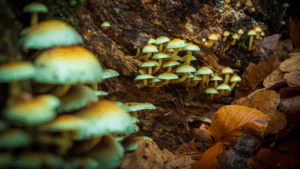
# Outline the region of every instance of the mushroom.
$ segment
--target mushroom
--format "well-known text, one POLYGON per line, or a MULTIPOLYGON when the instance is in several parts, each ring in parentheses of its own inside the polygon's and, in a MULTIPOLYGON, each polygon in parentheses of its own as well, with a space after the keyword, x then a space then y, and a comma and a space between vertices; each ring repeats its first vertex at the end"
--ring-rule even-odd
POLYGON ((253 41, 253 39, 256 34, 255 30, 251 30, 248 32, 248 36, 250 36, 249 45, 249 46, 248 50, 251 51, 252 51, 253 41))
POLYGON ((218 38, 216 34, 211 34, 209 37, 209 43, 208 48, 212 47, 214 44, 214 42, 218 40, 218 38))
POLYGON ((182 73, 184 74, 181 78, 174 80, 171 81, 171 83, 177 83, 184 82, 188 77, 190 73, 195 72, 196 72, 196 70, 193 66, 187 65, 184 65, 180 66, 178 69, 177 67, 176 73, 182 73))
MULTIPOLYGON (((36 82, 54 84, 61 84, 63 85, 51 94, 58 96, 62 96, 67 93, 70 88, 72 84, 83 83, 87 83, 92 84, 98 83, 102 81, 102 67, 100 63, 93 53, 80 46, 62 46, 48 49, 41 53, 38 57, 34 62, 38 72, 34 79, 36 82)), ((96 84, 93 89, 98 91, 98 85, 96 84)))
POLYGON ((231 86, 231 90, 234 90, 232 89, 236 86, 237 82, 241 81, 241 78, 239 76, 235 75, 230 79, 231 84, 232 82, 231 86))
POLYGON ((186 57, 187 57, 185 62, 182 64, 186 65, 190 65, 190 63, 192 56, 192 51, 200 51, 200 48, 198 46, 191 43, 187 43, 187 47, 186 45, 183 49, 187 51, 187 53, 186 57))
POLYGON ((139 142, 143 140, 150 139, 148 140, 152 140, 152 139, 146 136, 136 136, 134 137, 133 137, 123 142, 122 141, 122 145, 124 148, 125 152, 136 150, 139 142))
POLYGON ((175 38, 176 39, 174 39, 168 43, 167 48, 170 49, 170 48, 174 49, 174 52, 170 55, 169 59, 171 59, 175 57, 176 56, 177 56, 179 49, 184 47, 187 46, 186 42, 183 40, 175 38))
POLYGON ((134 80, 143 80, 143 82, 142 86, 147 86, 147 79, 151 79, 155 78, 151 75, 147 74, 143 74, 136 76, 134 80))
POLYGON ((217 87, 217 90, 221 90, 221 92, 219 92, 219 98, 221 96, 225 96, 226 95, 226 91, 231 91, 230 86, 227 84, 224 83, 220 85, 217 87))
POLYGON ((224 84, 228 84, 230 76, 230 74, 233 74, 233 70, 229 67, 225 67, 224 69, 223 67, 222 74, 225 74, 225 77, 224 84))
POLYGON ((170 40, 168 37, 163 36, 159 36, 156 40, 156 45, 159 45, 158 52, 162 52, 165 53, 167 49, 167 47, 166 47, 168 43, 170 40))
POLYGON ((33 2, 27 5, 23 8, 23 11, 29 13, 33 13, 31 19, 31 26, 33 26, 37 25, 38 21, 38 13, 47 13, 48 11, 47 7, 44 5, 40 3, 36 2, 33 2))
POLYGON ((216 75, 210 80, 213 81, 214 81, 214 88, 217 88, 218 84, 218 81, 222 81, 223 80, 222 77, 221 77, 217 75, 216 75))
POLYGON ((160 65, 158 63, 152 60, 149 60, 145 62, 142 64, 142 67, 147 67, 148 69, 148 74, 151 75, 152 75, 152 67, 160 65))
POLYGON ((155 54, 152 58, 153 59, 157 59, 158 60, 158 64, 153 71, 153 74, 155 74, 160 68, 162 64, 162 59, 167 58, 170 56, 164 53, 158 52, 160 53, 155 54))
POLYGON ((257 25, 254 29, 254 30, 256 33, 256 38, 254 39, 259 39, 260 38, 260 34, 262 31, 262 29, 258 26, 257 25))
POLYGON ((239 35, 235 33, 232 37, 233 39, 233 41, 231 43, 232 46, 235 45, 236 40, 240 39, 239 38, 239 35))
POLYGON ((79 44, 83 42, 83 41, 81 37, 72 26, 69 25, 64 22, 57 20, 47 20, 49 21, 44 21, 30 28, 23 38, 21 40, 25 47, 32 49, 36 49, 49 48, 53 46, 61 46, 79 44))
POLYGON ((146 55, 143 55, 138 58, 138 59, 143 60, 141 59, 148 60, 148 58, 150 58, 153 52, 158 52, 158 49, 156 48, 157 47, 151 44, 149 44, 145 46, 142 51, 144 53, 146 53, 146 55))
POLYGON ((101 25, 102 30, 105 31, 106 30, 111 26, 109 22, 103 22, 101 25))
POLYGON ((239 29, 238 32, 239 36, 238 41, 241 37, 243 33, 244 35, 244 33, 243 29, 239 29))
POLYGON ((214 100, 213 99, 214 94, 218 94, 218 91, 214 88, 210 88, 206 89, 206 94, 210 95, 209 98, 210 101, 214 100))
POLYGON ((157 86, 155 87, 160 87, 164 85, 167 85, 168 84, 170 80, 178 79, 179 78, 178 75, 174 74, 175 73, 166 72, 164 73, 163 73, 157 76, 158 79, 165 80, 164 82, 163 82, 157 86))
POLYGON ((201 87, 205 87, 205 83, 207 87, 209 83, 209 75, 212 75, 213 77, 213 71, 209 68, 204 66, 204 67, 201 68, 194 74, 199 75, 203 75, 201 84, 200 84, 199 88, 201 91, 201 87))
POLYGON ((222 41, 224 42, 228 39, 226 38, 231 34, 227 31, 226 30, 223 34, 224 37, 222 41))

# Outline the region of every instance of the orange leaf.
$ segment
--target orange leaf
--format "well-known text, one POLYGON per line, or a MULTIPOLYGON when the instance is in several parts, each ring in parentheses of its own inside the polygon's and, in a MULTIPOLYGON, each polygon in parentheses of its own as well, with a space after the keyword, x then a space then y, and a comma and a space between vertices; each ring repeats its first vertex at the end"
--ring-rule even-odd
POLYGON ((268 116, 265 115, 261 112, 256 109, 243 106, 233 105, 228 105, 230 106, 225 106, 221 108, 213 115, 212 120, 211 127, 210 125, 209 130, 217 143, 219 141, 226 136, 229 140, 232 138, 234 142, 238 139, 239 135, 243 132, 249 132, 256 135, 264 136, 264 133, 268 125, 267 121, 265 120, 268 120, 268 116), (241 132, 236 132, 236 131, 240 131, 241 132))
POLYGON ((223 152, 227 150, 225 148, 224 142, 220 141, 213 146, 208 149, 197 162, 192 165, 191 169, 218 169, 220 168, 220 164, 217 160, 217 156, 223 152))

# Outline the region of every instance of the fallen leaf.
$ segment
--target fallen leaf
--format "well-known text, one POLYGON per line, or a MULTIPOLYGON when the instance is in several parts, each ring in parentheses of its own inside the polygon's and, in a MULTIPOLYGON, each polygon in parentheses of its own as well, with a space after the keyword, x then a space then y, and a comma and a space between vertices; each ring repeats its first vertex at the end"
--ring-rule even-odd
POLYGON ((294 72, 287 73, 284 75, 284 79, 288 80, 287 81, 288 86, 292 87, 295 86, 300 86, 300 71, 292 71, 294 72))
POLYGON ((300 113, 300 95, 295 95, 297 96, 289 96, 291 97, 281 99, 281 103, 279 107, 278 105, 278 109, 280 112, 287 113, 300 113))
POLYGON ((279 93, 281 97, 286 97, 292 94, 296 94, 298 93, 299 95, 300 91, 300 86, 295 86, 293 87, 288 87, 282 88, 277 92, 279 93))
POLYGON ((215 142, 218 142, 226 136, 226 140, 235 144, 238 139, 240 134, 244 132, 249 132, 262 137, 263 136, 268 124, 266 121, 269 118, 261 112, 256 109, 243 106, 235 105, 230 105, 228 106, 224 106, 217 111, 213 116, 211 125, 208 129, 211 133, 214 138, 215 142), (233 132, 236 130, 238 132, 233 132))
POLYGON ((235 93, 235 98, 238 99, 242 97, 244 97, 256 90, 264 87, 263 84, 264 79, 275 70, 279 68, 278 67, 280 63, 278 59, 277 55, 272 55, 269 59, 265 61, 261 61, 258 65, 253 64, 255 63, 250 63, 246 70, 243 74, 241 78, 242 79, 240 83, 238 88, 236 88, 235 93))
POLYGON ((252 95, 252 97, 247 97, 248 101, 245 100, 242 102, 237 101, 236 103, 241 103, 240 105, 258 109, 260 111, 271 118, 268 121, 268 125, 269 123, 266 133, 266 135, 271 134, 275 134, 279 131, 278 130, 282 129, 286 126, 286 122, 285 115, 277 110, 277 106, 279 105, 280 101, 280 96, 276 91, 270 90, 261 90, 252 95))
POLYGON ((286 85, 286 80, 284 78, 284 73, 279 70, 274 70, 271 74, 267 76, 263 82, 264 87, 271 90, 277 89, 282 87, 286 85))
POLYGON ((292 57, 282 62, 279 66, 279 67, 282 72, 286 72, 299 71, 300 69, 300 56, 296 56, 292 57))
POLYGON ((262 41, 260 40, 254 40, 254 43, 260 47, 261 55, 262 59, 265 60, 269 58, 271 56, 278 45, 279 44, 281 35, 279 34, 275 34, 273 35, 264 37, 262 41))

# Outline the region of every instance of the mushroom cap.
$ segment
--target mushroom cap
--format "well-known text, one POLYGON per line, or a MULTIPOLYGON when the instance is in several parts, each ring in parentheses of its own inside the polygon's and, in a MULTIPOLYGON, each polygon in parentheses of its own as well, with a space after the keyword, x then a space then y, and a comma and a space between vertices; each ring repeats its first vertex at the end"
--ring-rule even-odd
POLYGON ((5 131, 1 133, 0 138, 0 149, 14 149, 26 146, 30 144, 31 144, 32 140, 33 140, 31 136, 22 130, 18 128, 10 128, 12 129, 5 130, 5 131))
POLYGON ((166 72, 164 73, 163 73, 157 76, 158 79, 169 80, 178 79, 179 78, 178 75, 174 74, 175 73, 166 72))
POLYGON ((123 142, 122 143, 123 146, 125 151, 129 151, 136 150, 139 142, 142 140, 147 140, 145 139, 153 140, 149 137, 145 136, 135 136, 137 137, 133 137, 123 142))
POLYGON ((218 94, 218 91, 214 88, 208 88, 207 90, 206 88, 206 93, 209 94, 218 94))
POLYGON ((23 61, 21 62, 12 62, 4 64, 0 66, 0 83, 6 83, 11 81, 27 79, 33 79, 36 72, 36 71, 35 67, 29 62, 23 61))
POLYGON ((102 67, 100 63, 93 53, 84 48, 80 46, 62 46, 60 47, 56 47, 46 50, 38 56, 34 62, 34 65, 38 68, 39 74, 35 76, 35 81, 40 82, 54 84, 66 84, 89 83, 98 83, 102 81, 102 67))
POLYGON ((262 30, 261 27, 257 26, 253 29, 258 33, 263 31, 262 30))
POLYGON ((145 62, 142 64, 142 67, 149 67, 158 66, 158 63, 157 62, 152 60, 149 60, 145 62))
POLYGON ((204 67, 201 68, 194 74, 198 75, 211 74, 213 74, 213 71, 209 68, 204 66, 204 67))
POLYGON ((244 33, 243 29, 239 29, 238 32, 238 34, 243 34, 244 33))
POLYGON ((162 52, 156 54, 151 58, 154 59, 158 59, 167 58, 170 56, 164 53, 160 53, 162 52))
POLYGON ((78 84, 80 85, 72 85, 70 89, 66 94, 59 98, 61 102, 61 105, 57 108, 57 112, 68 112, 76 110, 86 106, 87 103, 93 101, 98 101, 98 98, 94 91, 89 87, 82 84, 78 84))
POLYGON ((54 46, 70 45, 79 44, 83 42, 82 38, 81 37, 76 31, 74 28, 64 22, 57 20, 50 20, 46 21, 43 21, 36 25, 30 28, 21 41, 23 42, 25 47, 32 49, 37 49, 48 48, 54 46))
POLYGON ((202 77, 200 76, 195 75, 193 78, 194 81, 198 81, 202 80, 202 77))
POLYGON ((212 79, 211 77, 211 81, 222 81, 223 79, 223 78, 217 75, 215 75, 212 79))
POLYGON ((171 40, 167 37, 163 36, 159 36, 156 40, 156 45, 158 45, 169 41, 171 40))
POLYGON ((232 74, 233 72, 233 70, 229 67, 225 67, 224 69, 223 67, 222 74, 229 74, 227 73, 232 74))
POLYGON ((151 44, 149 44, 145 46, 142 51, 144 53, 158 52, 158 51, 157 47, 151 44))
POLYGON ((220 85, 217 87, 217 90, 226 90, 231 91, 231 89, 229 85, 228 84, 224 84, 224 83, 220 85))
POLYGON ((180 63, 174 60, 171 60, 163 64, 163 66, 164 68, 173 66, 180 65, 180 63))
POLYGON ((101 27, 110 27, 111 26, 109 22, 103 22, 101 25, 101 27))
POLYGON ((248 36, 256 35, 256 31, 255 30, 251 30, 248 32, 248 36))
POLYGON ((102 78, 105 79, 113 77, 119 76, 119 73, 116 71, 112 69, 106 69, 104 70, 103 71, 102 78))
POLYGON ((44 13, 48 12, 48 10, 46 6, 40 3, 36 2, 33 2, 29 4, 24 7, 23 10, 25 12, 32 13, 37 12, 44 13))
POLYGON ((155 78, 151 75, 147 74, 142 74, 137 76, 136 76, 134 80, 141 80, 148 79, 152 79, 155 78))
POLYGON ((231 34, 227 31, 226 30, 223 34, 223 36, 229 36, 231 34))
POLYGON ((156 40, 152 38, 151 37, 148 41, 148 44, 156 44, 156 40))
POLYGON ((8 103, 9 106, 4 110, 4 117, 10 121, 18 125, 25 125, 30 126, 35 125, 49 121, 55 118, 56 116, 55 108, 57 108, 60 104, 60 103, 59 99, 52 95, 38 95, 31 100, 26 102, 21 102, 14 104, 10 104, 8 103))
POLYGON ((187 43, 187 46, 184 47, 184 50, 195 51, 200 51, 200 48, 198 46, 191 43, 187 43))
POLYGON ((180 67, 176 69, 176 73, 189 73, 196 72, 196 70, 193 66, 187 65, 184 65, 180 66, 180 67))
POLYGON ((186 42, 183 40, 176 38, 174 39, 168 43, 167 48, 181 48, 187 46, 186 42))
POLYGON ((134 122, 132 118, 128 112, 121 107, 119 106, 114 102, 107 100, 100 100, 98 101, 93 103, 88 107, 84 109, 83 109, 77 113, 78 115, 88 119, 92 127, 94 128, 88 129, 91 134, 99 135, 103 135, 107 133, 107 132, 118 133, 126 133, 130 131, 134 125, 134 122))
MULTIPOLYGON (((185 56, 180 60, 182 61, 186 61, 187 57, 187 55, 185 56)), ((191 56, 191 61, 197 60, 195 56, 191 56)))
POLYGON ((233 75, 230 80, 230 82, 237 82, 241 81, 241 78, 237 75, 233 75))
POLYGON ((212 34, 209 36, 209 40, 218 40, 218 38, 216 34, 212 34))
POLYGON ((117 102, 117 104, 127 111, 130 112, 134 111, 138 111, 148 109, 156 109, 156 108, 153 104, 149 103, 141 103, 135 102, 125 103, 117 102))
POLYGON ((283 7, 287 7, 286 8, 290 6, 289 3, 285 2, 283 5, 283 7))
POLYGON ((239 35, 235 33, 232 37, 234 39, 239 39, 239 35))

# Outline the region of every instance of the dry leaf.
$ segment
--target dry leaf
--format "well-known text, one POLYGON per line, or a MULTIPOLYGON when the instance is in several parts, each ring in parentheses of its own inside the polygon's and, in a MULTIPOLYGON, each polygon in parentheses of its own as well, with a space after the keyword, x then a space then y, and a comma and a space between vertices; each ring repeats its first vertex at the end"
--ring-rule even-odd
POLYGON ((274 55, 265 61, 261 61, 258 65, 253 64, 255 63, 250 63, 247 69, 242 76, 242 80, 238 88, 236 88, 235 93, 236 93, 235 98, 238 99, 242 97, 244 97, 248 95, 254 91, 258 89, 263 88, 263 82, 265 78, 275 70, 278 69, 279 63, 277 55, 274 55))
POLYGON ((291 87, 296 86, 300 86, 300 71, 292 71, 294 72, 287 73, 284 75, 284 79, 288 80, 287 81, 287 84, 291 87))
POLYGON ((282 72, 290 72, 300 70, 300 56, 296 56, 292 57, 282 62, 279 67, 282 72))
POLYGON ((278 45, 279 44, 281 35, 279 34, 275 34, 273 35, 264 37, 262 41, 260 40, 254 40, 254 43, 260 47, 261 56, 263 60, 265 60, 269 58, 271 56, 278 45))
POLYGON ((218 169, 220 168, 220 164, 217 160, 217 156, 225 151, 226 151, 224 142, 220 141, 213 146, 208 149, 197 162, 192 165, 191 169, 218 169))
POLYGON ((294 53, 290 53, 289 56, 289 57, 300 56, 300 52, 292 52, 294 53))
POLYGON ((246 168, 249 166, 246 163, 246 161, 247 159, 236 152, 235 151, 233 148, 230 148, 230 149, 218 155, 217 158, 218 161, 222 167, 223 168, 241 168, 246 168))
POLYGON ((287 98, 283 98, 281 101, 281 103, 279 107, 278 108, 279 111, 285 113, 300 113, 300 95, 296 95, 298 96, 292 96, 287 98))
POLYGON ((260 111, 269 116, 270 118, 268 121, 269 124, 267 129, 266 134, 275 134, 279 131, 277 130, 283 129, 286 125, 286 121, 285 116, 284 114, 277 111, 277 106, 279 105, 280 101, 280 96, 276 91, 270 90, 262 90, 252 95, 251 99, 247 98, 249 100, 241 102, 237 101, 236 103, 242 103, 240 105, 258 109, 260 111))
POLYGON ((285 97, 290 95, 293 94, 299 94, 300 92, 300 86, 296 86, 292 87, 286 87, 279 90, 278 93, 279 93, 281 97, 285 97))
POLYGON ((234 105, 230 105, 228 106, 224 106, 218 110, 212 118, 212 122, 211 125, 208 130, 209 130, 217 143, 219 141, 226 136, 228 138, 225 140, 231 140, 236 143, 237 140, 239 136, 238 134, 241 134, 240 130, 244 131, 245 132, 253 132, 258 135, 260 136, 264 136, 264 133, 267 127, 267 123, 268 117, 261 112, 256 109, 251 108, 243 106, 234 105), (238 133, 232 132, 235 130, 240 132, 236 132, 238 133))
POLYGON ((274 70, 271 74, 266 77, 263 83, 264 87, 271 90, 277 89, 282 87, 286 85, 286 80, 284 78, 284 73, 279 70, 274 70))

